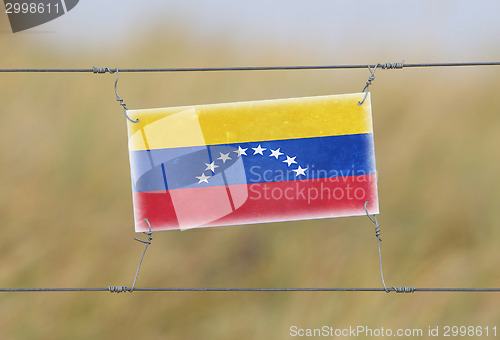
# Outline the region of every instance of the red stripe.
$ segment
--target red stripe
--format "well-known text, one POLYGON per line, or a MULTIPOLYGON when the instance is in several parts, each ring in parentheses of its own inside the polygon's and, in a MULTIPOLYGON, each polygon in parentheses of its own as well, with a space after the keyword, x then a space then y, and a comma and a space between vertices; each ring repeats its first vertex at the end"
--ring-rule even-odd
POLYGON ((364 206, 365 201, 369 201, 368 212, 378 214, 378 203, 376 179, 375 175, 345 177, 265 183, 257 183, 245 185, 233 185, 225 187, 210 187, 186 189, 176 189, 167 191, 145 192, 134 193, 134 202, 136 222, 136 231, 147 231, 147 224, 143 223, 144 218, 148 218, 154 230, 163 230, 185 228, 271 222, 361 215, 365 215, 364 206))

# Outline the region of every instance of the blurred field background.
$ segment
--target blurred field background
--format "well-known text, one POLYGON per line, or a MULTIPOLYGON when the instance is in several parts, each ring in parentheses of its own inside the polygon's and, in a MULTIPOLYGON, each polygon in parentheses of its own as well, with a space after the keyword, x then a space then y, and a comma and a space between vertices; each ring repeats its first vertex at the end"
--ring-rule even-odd
MULTIPOLYGON (((130 285, 144 245, 134 241, 132 208, 125 119, 113 96, 114 75, 83 74, 0 74, 0 229, 0 287, 106 287, 110 285, 130 285)), ((498 225, 499 190, 500 98, 498 91, 499 68, 470 68, 379 70, 371 89, 380 198, 384 270, 387 286, 446 287, 500 287, 500 229, 498 225)), ((341 328, 360 325, 376 328, 424 328, 437 325, 467 325, 500 326, 499 294, 419 293, 402 295, 377 293, 153 293, 114 294, 104 293, 0 293, 0 339, 287 339, 290 326, 312 328, 327 325, 341 328)), ((365 217, 335 219, 155 233, 141 269, 137 287, 380 287, 377 247, 372 223, 365 217)), ((316 50, 301 48, 289 40, 274 49, 272 42, 261 42, 259 51, 236 48, 226 31, 199 38, 200 26, 172 16, 162 22, 149 23, 150 28, 128 42, 93 48, 92 38, 54 47, 43 42, 52 39, 51 32, 11 35, 6 17, 0 14, 0 67, 155 67, 369 63, 401 60, 407 56, 392 46, 365 51, 354 43, 350 54, 319 45, 316 50)), ((348 71, 246 72, 153 74, 120 74, 119 93, 131 109, 360 92, 369 74, 367 70, 348 71)), ((426 47, 440 44, 430 39, 429 46, 415 46, 408 62, 470 61, 457 54, 453 60, 426 47)), ((479 61, 499 60, 500 50, 493 41, 490 48, 472 55, 479 61)))

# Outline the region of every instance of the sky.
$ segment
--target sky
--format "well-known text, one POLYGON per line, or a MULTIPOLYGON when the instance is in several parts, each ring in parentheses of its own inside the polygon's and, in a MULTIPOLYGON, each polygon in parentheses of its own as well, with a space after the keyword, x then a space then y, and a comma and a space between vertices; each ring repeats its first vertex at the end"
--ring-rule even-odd
POLYGON ((242 53, 251 56, 265 49, 296 49, 313 62, 338 56, 349 58, 346 63, 365 62, 373 55, 394 59, 382 61, 399 61, 406 58, 407 62, 493 60, 500 52, 497 41, 500 34, 500 2, 496 0, 410 0, 406 1, 388 0, 373 1, 355 0, 334 1, 318 0, 309 1, 285 0, 266 1, 262 0, 243 1, 217 0, 208 1, 154 0, 135 1, 82 0, 74 9, 62 17, 36 28, 15 34, 20 35, 34 35, 41 43, 64 49, 70 46, 73 52, 116 48, 125 44, 132 45, 137 44, 156 29, 158 36, 170 37, 178 33, 167 28, 182 27, 189 31, 194 40, 205 42, 215 39, 224 39, 242 53))

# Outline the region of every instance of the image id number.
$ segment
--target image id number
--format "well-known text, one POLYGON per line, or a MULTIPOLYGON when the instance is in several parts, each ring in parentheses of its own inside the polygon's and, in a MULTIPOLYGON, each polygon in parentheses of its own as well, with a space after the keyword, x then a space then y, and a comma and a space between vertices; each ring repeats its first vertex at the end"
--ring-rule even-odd
POLYGON ((59 13, 60 8, 59 7, 59 3, 53 4, 55 5, 50 4, 38 3, 5 3, 6 11, 7 14, 17 14, 21 13, 25 14, 29 13, 32 14, 55 13, 59 13))
POLYGON ((456 337, 461 336, 459 337, 468 336, 473 337, 490 336, 497 337, 497 327, 479 326, 443 326, 443 336, 448 337, 456 337))

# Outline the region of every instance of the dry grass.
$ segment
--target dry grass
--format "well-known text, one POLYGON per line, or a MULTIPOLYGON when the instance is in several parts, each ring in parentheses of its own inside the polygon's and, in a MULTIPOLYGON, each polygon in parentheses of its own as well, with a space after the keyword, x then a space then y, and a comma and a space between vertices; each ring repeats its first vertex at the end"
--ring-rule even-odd
MULTIPOLYGON (((5 287, 98 287, 130 283, 143 247, 134 240, 125 120, 113 96, 113 76, 82 74, 1 74, 0 145, 0 224, 4 230, 0 239, 0 286, 5 287)), ((386 282, 390 285, 413 285, 421 287, 496 287, 500 282, 498 247, 500 236, 496 214, 500 203, 499 156, 500 99, 496 94, 498 69, 464 69, 380 71, 372 91, 386 282)), ((139 338, 178 339, 287 339, 289 326, 316 327, 326 324, 341 327, 361 324, 373 327, 420 328, 438 324, 493 325, 500 320, 499 297, 493 294, 418 294, 408 295, 357 293, 140 293, 115 295, 106 293, 0 294, 0 337, 4 339, 135 339, 139 338)), ((371 287, 380 285, 373 224, 364 217, 157 233, 142 268, 138 286, 249 287, 371 287)), ((356 92, 362 87, 368 71, 306 72, 273 72, 189 74, 122 74, 119 92, 131 108, 154 107, 356 92)), ((107 65, 146 66, 171 65, 225 65, 231 50, 222 41, 204 45, 204 56, 189 57, 193 43, 180 38, 160 44, 154 38, 108 57, 93 59, 89 53, 69 62, 23 38, 14 43, 7 34, 0 35, 2 67, 107 65)), ((280 64, 278 56, 263 56, 260 64, 280 64)))

